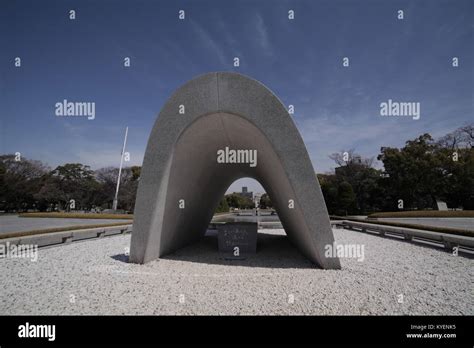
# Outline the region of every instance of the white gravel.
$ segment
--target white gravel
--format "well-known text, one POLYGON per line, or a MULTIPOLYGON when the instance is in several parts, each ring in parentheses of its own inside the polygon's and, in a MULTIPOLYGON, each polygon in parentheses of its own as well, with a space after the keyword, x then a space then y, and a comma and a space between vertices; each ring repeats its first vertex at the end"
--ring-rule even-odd
POLYGON ((216 237, 205 237, 202 242, 186 248, 166 258, 143 265, 128 264, 124 255, 130 241, 130 235, 99 239, 39 250, 37 263, 26 259, 0 259, 0 313, 8 315, 141 314, 161 314, 168 315, 193 314, 204 315, 237 314, 264 315, 273 314, 360 315, 371 314, 474 315, 473 284, 474 260, 461 256, 454 256, 444 251, 352 231, 334 229, 337 242, 364 245, 365 257, 361 263, 354 258, 341 258, 343 270, 322 270, 314 267, 291 246, 281 230, 260 230, 258 254, 244 261, 230 261, 221 259, 217 251, 216 237), (404 303, 399 302, 402 294, 404 303))

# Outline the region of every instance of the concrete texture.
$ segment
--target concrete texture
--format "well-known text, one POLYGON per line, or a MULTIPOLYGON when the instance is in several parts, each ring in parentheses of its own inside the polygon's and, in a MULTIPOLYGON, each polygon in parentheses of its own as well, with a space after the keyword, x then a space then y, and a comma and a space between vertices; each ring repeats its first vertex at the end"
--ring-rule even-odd
POLYGON ((397 240, 346 230, 333 230, 337 243, 365 245, 365 259, 360 262, 353 258, 341 258, 342 270, 318 270, 290 244, 283 230, 259 231, 258 253, 243 261, 227 261, 219 258, 216 236, 204 238, 199 242, 161 259, 142 265, 128 263, 125 255, 130 243, 130 235, 118 236, 39 250, 37 263, 26 259, 0 259, 0 313, 7 315, 197 315, 447 315, 474 315, 474 299, 472 295, 472 280, 474 276, 474 260, 432 248, 427 248, 397 240), (403 295, 403 302, 399 303, 399 295, 403 295))
POLYGON ((325 204, 316 175, 301 137, 285 107, 270 90, 257 81, 236 73, 210 73, 191 80, 175 92, 163 108, 152 130, 144 158, 136 204, 130 256, 132 262, 145 263, 168 254, 197 240, 204 234, 218 203, 231 183, 242 177, 250 177, 259 181, 271 197, 288 237, 309 260, 323 268, 340 269, 339 259, 325 257, 324 246, 333 243, 333 237, 325 204), (217 151, 226 147, 233 149, 256 149, 258 156, 257 167, 251 167, 247 164, 221 164, 217 162, 217 151), (185 105, 185 114, 179 114, 179 105, 185 105), (184 200, 185 208, 181 210, 178 204, 179 200, 184 200), (294 200, 294 209, 289 209, 289 200, 294 200))

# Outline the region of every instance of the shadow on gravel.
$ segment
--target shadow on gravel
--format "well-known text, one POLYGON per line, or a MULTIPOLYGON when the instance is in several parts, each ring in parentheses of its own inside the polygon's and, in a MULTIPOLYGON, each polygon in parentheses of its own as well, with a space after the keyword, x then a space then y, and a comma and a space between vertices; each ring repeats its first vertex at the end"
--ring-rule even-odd
POLYGON ((129 256, 125 254, 119 254, 111 256, 111 258, 117 261, 124 262, 124 263, 128 263, 129 261, 129 256))
POLYGON ((218 251, 218 242, 216 236, 206 236, 196 243, 180 249, 173 253, 165 256, 164 259, 191 262, 221 265, 238 266, 243 267, 284 268, 317 269, 318 267, 307 259, 291 244, 286 236, 270 234, 259 232, 257 242, 257 253, 248 255, 246 259, 242 260, 229 260, 224 258, 218 251))

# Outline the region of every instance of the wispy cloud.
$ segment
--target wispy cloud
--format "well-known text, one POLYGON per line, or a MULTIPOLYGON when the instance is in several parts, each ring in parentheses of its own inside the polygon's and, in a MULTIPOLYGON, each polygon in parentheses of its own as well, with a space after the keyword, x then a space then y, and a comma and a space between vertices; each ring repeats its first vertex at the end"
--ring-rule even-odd
MULTIPOLYGON (((103 138, 97 136, 97 129, 91 130, 90 125, 78 125, 71 122, 64 122, 63 125, 69 136, 71 146, 57 153, 53 158, 49 158, 48 164, 54 166, 66 163, 77 162, 89 165, 92 169, 96 169, 109 166, 113 166, 117 167, 119 164, 123 138, 123 128, 118 126, 110 126, 101 130, 103 138), (104 138, 108 139, 106 142, 104 138)), ((125 162, 124 166, 141 165, 143 160, 144 150, 142 144, 139 144, 133 139, 142 138, 143 134, 137 133, 141 131, 134 128, 129 131, 128 143, 127 141, 126 151, 130 153, 130 162, 125 162)))
POLYGON ((224 65, 229 64, 229 60, 227 59, 223 49, 221 45, 219 45, 217 41, 199 24, 191 19, 190 21, 193 29, 197 35, 198 39, 204 44, 204 47, 207 47, 210 51, 210 52, 215 54, 219 60, 220 63, 224 65))
POLYGON ((242 50, 244 44, 240 39, 239 41, 235 31, 230 30, 229 23, 223 20, 220 16, 215 16, 216 27, 220 35, 222 38, 222 42, 228 50, 228 51, 232 53, 232 57, 238 57, 242 60, 245 60, 245 56, 242 50))
MULTIPOLYGON (((76 153, 77 159, 80 163, 88 164, 91 168, 96 169, 111 166, 118 167, 120 163, 120 149, 107 146, 109 148, 103 148, 99 150, 95 149, 86 149, 80 150, 76 153)), ((136 165, 142 165, 143 155, 137 156, 136 152, 131 152, 131 157, 129 162, 124 162, 124 167, 136 165)), ((130 152, 130 149, 126 149, 126 151, 130 152)))
POLYGON ((256 15, 256 33, 257 35, 255 36, 258 44, 262 49, 262 53, 266 55, 271 56, 273 55, 273 49, 271 43, 269 39, 268 30, 265 24, 263 17, 258 13, 256 15))
MULTIPOLYGON (((377 156, 381 146, 398 146, 403 144, 400 141, 401 129, 410 138, 410 132, 404 129, 408 127, 394 121, 382 122, 375 120, 372 122, 366 122, 366 115, 363 111, 359 112, 353 113, 350 118, 332 114, 330 110, 320 110, 319 114, 315 117, 299 117, 296 123, 304 141, 314 166, 318 173, 330 171, 335 167, 335 164, 329 157, 332 153, 353 150, 365 157, 371 158, 377 156)), ((309 115, 309 112, 302 111, 302 116, 309 115)), ((380 167, 379 162, 375 164, 380 167)), ((417 132, 412 130, 413 134, 417 132)))

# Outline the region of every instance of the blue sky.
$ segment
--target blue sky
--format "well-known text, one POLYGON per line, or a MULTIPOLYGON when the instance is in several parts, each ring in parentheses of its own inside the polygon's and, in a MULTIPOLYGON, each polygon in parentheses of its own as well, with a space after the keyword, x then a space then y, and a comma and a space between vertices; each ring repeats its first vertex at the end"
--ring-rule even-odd
MULTIPOLYGON (((119 164, 121 146, 125 126, 129 126, 128 150, 131 155, 131 164, 141 164, 150 130, 162 106, 175 89, 195 76, 212 71, 237 71, 264 82, 286 105, 295 104, 295 122, 304 139, 316 172, 328 172, 335 166, 328 157, 331 153, 353 149, 364 156, 371 157, 378 155, 381 146, 403 146, 404 142, 426 132, 438 137, 473 120, 474 63, 474 0, 441 1, 216 1, 7 1, 0 2, 0 71, 1 153, 21 152, 26 157, 41 160, 52 166, 69 162, 81 162, 95 168, 119 164), (96 119, 56 117, 54 104, 63 100, 96 102, 96 119), (379 104, 388 100, 421 102, 421 119, 381 117, 379 104), (131 68, 123 68, 123 57, 131 57, 131 68), (350 67, 342 67, 342 57, 350 57, 350 67), (186 10, 186 20, 178 20, 179 9, 186 10), (14 66, 14 57, 22 58, 21 69, 14 66), (405 20, 397 20, 398 9, 404 10, 405 20), (233 57, 240 57, 240 68, 233 67, 233 57), (452 68, 452 57, 459 57, 459 67, 452 68), (69 20, 70 9, 76 10, 76 20, 69 20), (288 20, 289 9, 295 10, 295 20, 288 20)), ((250 189, 258 189, 257 185, 250 183, 250 189)))

